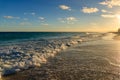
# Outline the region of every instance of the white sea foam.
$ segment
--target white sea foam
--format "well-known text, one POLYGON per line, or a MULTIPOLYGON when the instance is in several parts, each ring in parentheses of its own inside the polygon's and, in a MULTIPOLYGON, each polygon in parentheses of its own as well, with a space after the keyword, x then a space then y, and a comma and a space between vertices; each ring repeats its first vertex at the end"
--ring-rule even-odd
MULTIPOLYGON (((0 77, 4 75, 6 75, 21 71, 25 69, 29 69, 31 67, 36 67, 36 66, 40 67, 42 63, 46 63, 47 62, 47 58, 52 57, 53 57, 59 52, 62 50, 63 50, 69 47, 82 42, 91 40, 95 40, 98 36, 94 36, 94 34, 89 34, 87 34, 85 38, 85 36, 83 37, 78 36, 80 35, 74 36, 76 37, 72 36, 71 38, 52 39, 44 40, 39 40, 31 41, 33 40, 18 43, 16 44, 10 45, 0 46, 0 77)), ((95 34, 96 35, 101 35, 99 34, 95 34)))
POLYGON ((105 36, 101 37, 105 40, 113 40, 113 38, 117 35, 112 33, 106 33, 108 34, 105 34, 105 36))
POLYGON ((113 66, 120 67, 120 64, 115 63, 111 61, 111 60, 107 58, 102 58, 105 59, 107 61, 108 61, 109 64, 113 66))

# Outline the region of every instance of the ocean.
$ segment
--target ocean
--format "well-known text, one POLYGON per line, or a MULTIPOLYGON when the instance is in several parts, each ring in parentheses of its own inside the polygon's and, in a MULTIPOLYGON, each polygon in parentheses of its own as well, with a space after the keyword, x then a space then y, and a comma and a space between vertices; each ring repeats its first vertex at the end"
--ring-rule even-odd
POLYGON ((33 39, 41 39, 45 38, 43 39, 50 38, 56 38, 65 37, 69 37, 75 35, 79 35, 83 36, 87 33, 83 32, 0 32, 0 41, 6 41, 19 40, 33 39))

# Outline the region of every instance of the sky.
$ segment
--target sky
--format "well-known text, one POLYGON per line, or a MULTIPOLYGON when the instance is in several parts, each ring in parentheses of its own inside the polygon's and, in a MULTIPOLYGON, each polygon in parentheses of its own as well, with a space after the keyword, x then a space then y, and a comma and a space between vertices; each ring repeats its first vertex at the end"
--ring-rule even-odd
POLYGON ((82 32, 86 31, 93 32, 97 32, 116 31, 119 27, 120 29, 120 0, 0 0, 0 31, 40 31, 67 32, 82 32))

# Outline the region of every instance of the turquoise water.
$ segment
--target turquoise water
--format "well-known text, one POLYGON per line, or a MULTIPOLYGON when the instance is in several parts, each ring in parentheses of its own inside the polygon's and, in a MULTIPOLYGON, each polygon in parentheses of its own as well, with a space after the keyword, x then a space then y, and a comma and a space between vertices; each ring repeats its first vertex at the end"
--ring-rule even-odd
POLYGON ((0 41, 6 41, 19 40, 32 39, 37 39, 50 38, 56 38, 65 37, 69 37, 74 35, 78 35, 78 34, 82 36, 86 33, 79 32, 81 33, 77 33, 73 32, 75 33, 69 32, 0 32, 0 41))

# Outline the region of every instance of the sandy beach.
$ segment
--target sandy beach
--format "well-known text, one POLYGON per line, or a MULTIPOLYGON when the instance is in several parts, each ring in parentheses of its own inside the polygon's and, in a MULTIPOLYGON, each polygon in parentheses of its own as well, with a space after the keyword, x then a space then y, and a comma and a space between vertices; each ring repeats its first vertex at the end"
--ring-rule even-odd
POLYGON ((69 48, 68 49, 63 51, 58 54, 53 58, 49 58, 47 63, 42 65, 41 67, 38 67, 20 72, 14 75, 4 77, 4 79, 2 80, 119 80, 120 78, 120 67, 119 56, 117 55, 120 55, 119 50, 120 46, 118 45, 116 45, 120 43, 120 41, 108 40, 110 41, 104 40, 98 40, 100 41, 96 41, 88 42, 69 48))

